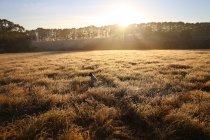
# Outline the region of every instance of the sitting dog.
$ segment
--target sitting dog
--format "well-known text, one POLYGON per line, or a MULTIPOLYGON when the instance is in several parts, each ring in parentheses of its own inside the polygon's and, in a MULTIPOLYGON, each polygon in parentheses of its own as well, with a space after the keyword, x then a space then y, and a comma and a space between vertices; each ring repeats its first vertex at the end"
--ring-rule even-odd
POLYGON ((91 76, 91 81, 90 86, 93 87, 94 87, 96 82, 97 82, 97 80, 96 76, 91 73, 89 73, 90 78, 91 76))

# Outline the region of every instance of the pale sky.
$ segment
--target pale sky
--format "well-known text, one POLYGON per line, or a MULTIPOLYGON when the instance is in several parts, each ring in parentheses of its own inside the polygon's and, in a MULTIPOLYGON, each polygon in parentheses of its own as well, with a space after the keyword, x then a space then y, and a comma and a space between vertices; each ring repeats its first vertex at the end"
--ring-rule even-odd
POLYGON ((39 27, 48 28, 63 28, 82 27, 92 25, 100 26, 104 25, 113 24, 119 24, 126 25, 131 23, 154 22, 176 21, 191 22, 210 22, 210 0, 0 0, 0 19, 7 19, 15 23, 17 23, 23 26, 27 29, 35 29, 39 27))

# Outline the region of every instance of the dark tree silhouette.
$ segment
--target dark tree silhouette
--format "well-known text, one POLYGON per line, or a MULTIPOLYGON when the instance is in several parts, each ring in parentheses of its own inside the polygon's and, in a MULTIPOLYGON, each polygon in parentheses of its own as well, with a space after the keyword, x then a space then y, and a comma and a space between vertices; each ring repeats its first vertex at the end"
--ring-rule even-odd
MULTIPOLYGON (((0 50, 7 50, 5 51, 14 50, 22 50, 27 49, 29 38, 33 41, 47 41, 70 40, 89 40, 93 42, 95 39, 97 43, 93 43, 93 49, 95 45, 101 46, 101 48, 97 47, 97 49, 112 49, 111 47, 118 44, 119 46, 123 45, 123 47, 118 47, 118 49, 210 49, 210 23, 195 23, 173 22, 156 22, 136 24, 130 24, 127 28, 122 30, 118 25, 109 25, 100 27, 92 26, 85 27, 81 28, 61 29, 50 29, 38 28, 35 30, 26 31, 23 27, 19 25, 4 19, 0 19, 0 50)), ((89 43, 88 48, 81 48, 83 49, 87 49, 91 48, 91 43, 89 43)))
POLYGON ((26 33, 24 27, 21 26, 5 19, 0 19, 0 51, 7 52, 13 52, 24 51, 28 51, 29 49, 30 41, 29 34, 26 33))

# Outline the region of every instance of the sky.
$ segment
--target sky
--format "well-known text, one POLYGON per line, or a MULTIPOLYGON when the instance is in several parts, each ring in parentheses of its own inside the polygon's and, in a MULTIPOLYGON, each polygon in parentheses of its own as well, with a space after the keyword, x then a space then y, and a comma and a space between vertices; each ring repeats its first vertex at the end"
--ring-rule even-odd
POLYGON ((91 25, 100 26, 114 24, 118 24, 124 26, 132 23, 155 22, 168 22, 172 21, 195 22, 210 22, 210 0, 0 0, 0 19, 7 19, 15 23, 19 24, 27 29, 35 29, 39 27, 46 28, 75 28, 87 26, 91 25))

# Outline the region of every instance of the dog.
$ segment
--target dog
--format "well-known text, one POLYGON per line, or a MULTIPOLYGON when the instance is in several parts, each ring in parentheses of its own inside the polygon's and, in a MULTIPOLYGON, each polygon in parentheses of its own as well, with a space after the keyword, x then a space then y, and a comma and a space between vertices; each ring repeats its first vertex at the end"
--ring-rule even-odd
POLYGON ((96 76, 91 73, 89 73, 90 78, 91 76, 91 81, 90 86, 93 87, 94 87, 96 82, 97 82, 97 80, 96 76))

